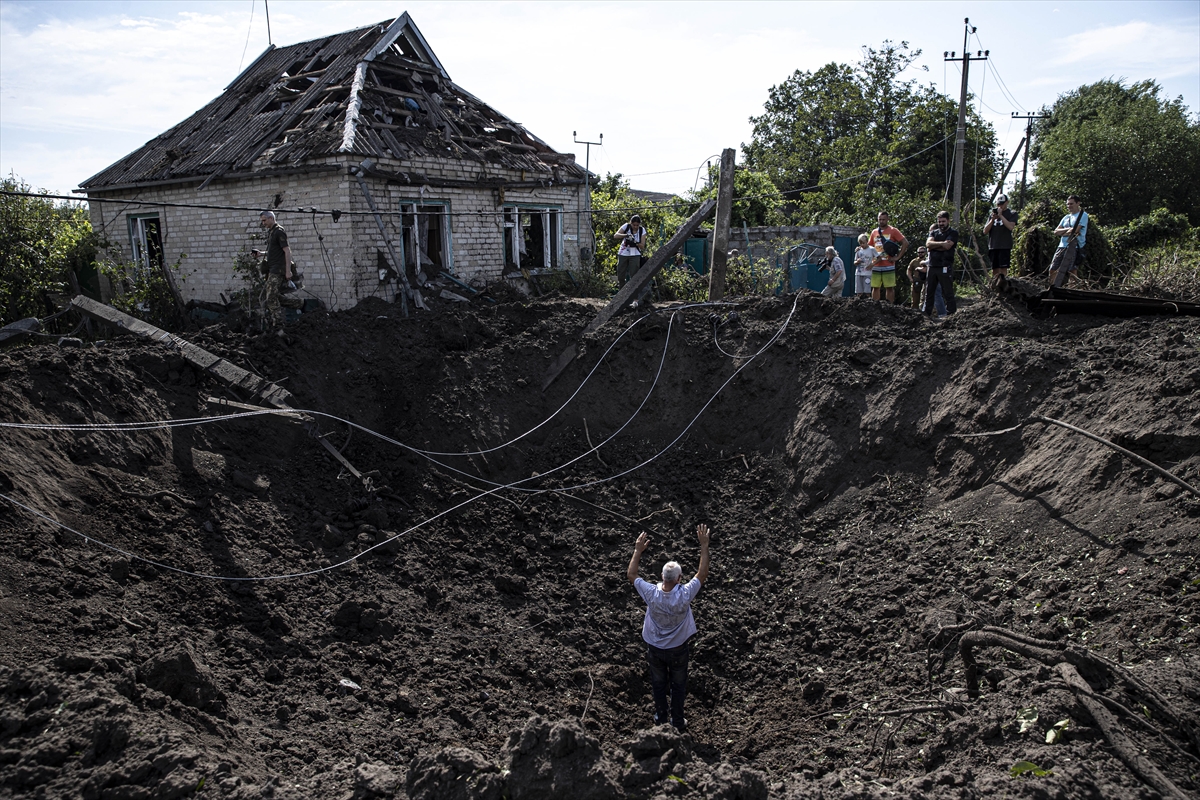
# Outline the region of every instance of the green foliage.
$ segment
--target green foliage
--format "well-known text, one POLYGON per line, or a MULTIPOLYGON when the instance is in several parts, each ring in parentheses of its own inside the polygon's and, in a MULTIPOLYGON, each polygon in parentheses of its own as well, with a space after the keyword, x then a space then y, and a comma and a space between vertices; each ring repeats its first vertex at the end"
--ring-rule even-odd
POLYGON ((615 272, 620 241, 615 236, 616 231, 634 214, 638 214, 648 234, 644 255, 649 255, 672 236, 688 216, 687 204, 682 201, 669 201, 662 203, 654 203, 641 199, 630 190, 628 182, 618 173, 608 175, 592 188, 592 222, 596 245, 593 272, 609 284, 614 292, 616 288, 615 272))
MULTIPOLYGON (((49 295, 67 292, 71 286, 71 273, 86 288, 92 288, 89 276, 94 272, 98 238, 92 231, 86 208, 66 202, 57 203, 49 198, 0 195, 0 325, 31 316, 45 317, 56 310, 49 295)), ((33 192, 29 185, 14 176, 0 180, 0 189, 11 192, 33 192)))
POLYGON ((1200 225, 1200 120, 1192 116, 1180 98, 1170 101, 1160 97, 1160 86, 1150 79, 1127 86, 1119 81, 1105 79, 1061 96, 1052 107, 1043 109, 1049 115, 1036 123, 1031 156, 1037 160, 1036 196, 1062 203, 1068 194, 1078 194, 1085 209, 1115 224, 1123 224, 1161 208, 1177 214, 1188 214, 1191 225, 1200 225))
MULTIPOLYGON (((880 49, 864 48, 864 58, 855 66, 831 63, 813 72, 797 71, 781 84, 772 87, 762 115, 751 119, 754 126, 751 142, 742 146, 748 167, 764 172, 786 196, 784 209, 798 225, 827 220, 866 226, 882 208, 893 214, 897 198, 927 199, 932 206, 943 196, 948 178, 947 162, 957 121, 957 103, 931 85, 920 86, 916 80, 900 80, 922 51, 885 41, 880 49), (950 144, 938 143, 950 136, 950 144)), ((998 162, 994 130, 973 112, 969 112, 964 165, 966 195, 982 197, 995 178, 998 162)))
MULTIPOLYGON (((147 269, 144 265, 118 262, 105 262, 100 265, 101 272, 120 290, 110 303, 113 307, 125 313, 166 330, 179 330, 185 323, 162 269, 147 269)), ((180 254, 179 261, 166 268, 175 271, 177 283, 182 280, 181 266, 186 254, 180 254)))
MULTIPOLYGON (((732 226, 738 227, 744 224, 750 227, 785 224, 786 220, 780 211, 784 198, 767 173, 737 167, 734 174, 734 200, 731 212, 732 226)), ((710 167, 706 186, 697 192, 687 194, 688 206, 682 217, 688 217, 706 199, 716 199, 719 187, 719 164, 710 167)))
POLYGON ((1174 214, 1164 208, 1158 208, 1150 213, 1132 220, 1126 224, 1109 230, 1109 238, 1114 251, 1120 254, 1135 248, 1143 248, 1166 242, 1180 241, 1193 233, 1186 214, 1174 214))
MULTIPOLYGON (((1052 233, 1067 212, 1066 207, 1044 199, 1031 204, 1022 211, 1015 230, 1011 275, 1027 278, 1047 277, 1050 264, 1061 237, 1052 233)), ((1089 218, 1085 250, 1087 259, 1077 275, 1085 284, 1106 288, 1114 278, 1116 261, 1104 230, 1100 225, 1098 215, 1089 212, 1089 218)))
POLYGON ((1181 243, 1166 242, 1143 250, 1129 252, 1124 280, 1119 289, 1151 296, 1167 297, 1194 302, 1200 302, 1200 243, 1192 236, 1181 243))
POLYGON ((1031 762, 1022 760, 1016 763, 1010 768, 1009 772, 1012 777, 1019 777, 1027 775, 1032 775, 1038 777, 1045 777, 1053 775, 1052 769, 1044 769, 1031 762))

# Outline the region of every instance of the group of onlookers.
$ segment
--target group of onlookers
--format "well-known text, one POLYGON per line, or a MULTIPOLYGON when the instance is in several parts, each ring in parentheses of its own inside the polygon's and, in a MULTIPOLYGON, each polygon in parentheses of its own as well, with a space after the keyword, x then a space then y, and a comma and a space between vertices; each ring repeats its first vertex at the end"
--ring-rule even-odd
MULTIPOLYGON (((959 237, 959 232, 950 226, 950 212, 939 211, 924 244, 919 246, 907 269, 907 275, 912 284, 912 306, 931 316, 936 311, 939 317, 955 313, 954 256, 959 237)), ((879 212, 876 229, 859 236, 854 258, 856 294, 870 294, 876 300, 896 301, 896 265, 909 249, 909 243, 899 230, 890 225, 887 212, 879 212)), ((1062 237, 1051 264, 1051 282, 1058 287, 1064 285, 1068 276, 1076 273, 1083 260, 1088 218, 1074 194, 1067 199, 1068 212, 1053 233, 1062 237), (1075 249, 1074 262, 1064 268, 1064 256, 1072 245, 1075 249)), ((1008 275, 1018 215, 1008 208, 1008 196, 1001 193, 983 228, 988 237, 989 257, 993 279, 1008 275)), ((823 292, 826 296, 840 296, 845 278, 835 284, 836 269, 830 266, 830 283, 823 292)), ((827 250, 827 261, 841 269, 842 263, 830 246, 827 250)))

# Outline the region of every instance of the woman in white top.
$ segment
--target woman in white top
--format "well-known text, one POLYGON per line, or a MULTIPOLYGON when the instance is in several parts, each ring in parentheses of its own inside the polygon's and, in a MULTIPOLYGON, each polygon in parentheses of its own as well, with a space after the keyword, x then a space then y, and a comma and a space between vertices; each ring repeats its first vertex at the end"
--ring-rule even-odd
POLYGON ((876 255, 875 250, 867 246, 870 237, 864 233, 858 237, 859 246, 855 252, 854 262, 856 267, 855 278, 855 290, 857 294, 867 294, 871 293, 870 284, 872 269, 871 265, 876 255))

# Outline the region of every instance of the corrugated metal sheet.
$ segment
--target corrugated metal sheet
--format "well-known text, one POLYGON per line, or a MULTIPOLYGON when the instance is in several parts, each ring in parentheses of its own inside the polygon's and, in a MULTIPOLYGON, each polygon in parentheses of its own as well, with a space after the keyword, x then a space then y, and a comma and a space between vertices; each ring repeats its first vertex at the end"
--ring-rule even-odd
POLYGON ((452 83, 407 15, 399 19, 265 52, 219 96, 195 114, 81 184, 84 189, 99 190, 103 187, 212 177, 226 172, 301 166, 337 153, 345 137, 355 155, 396 158, 433 157, 489 163, 537 174, 555 172, 581 178, 584 170, 518 125, 452 83), (371 60, 358 119, 346 120, 355 68, 375 49, 381 51, 371 60))

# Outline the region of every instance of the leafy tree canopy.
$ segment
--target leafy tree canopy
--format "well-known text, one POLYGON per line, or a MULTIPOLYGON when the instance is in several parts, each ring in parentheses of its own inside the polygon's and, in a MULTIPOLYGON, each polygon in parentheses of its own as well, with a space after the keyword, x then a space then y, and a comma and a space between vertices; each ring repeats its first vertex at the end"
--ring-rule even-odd
MULTIPOLYGON (((950 173, 954 131, 957 124, 957 103, 932 86, 901 78, 922 51, 886 40, 880 49, 864 48, 862 60, 855 65, 831 63, 815 71, 797 71, 782 84, 772 87, 762 115, 750 119, 754 127, 751 142, 742 145, 746 163, 753 170, 764 172, 785 196, 784 210, 798 223, 806 224, 835 217, 852 218, 865 226, 892 196, 940 199, 945 195, 950 173)), ((994 129, 969 110, 964 158, 964 202, 975 196, 986 199, 986 189, 995 179, 998 161, 994 129)))
POLYGON ((1200 225, 1200 120, 1191 116, 1180 97, 1171 102, 1161 97, 1158 83, 1148 80, 1128 85, 1116 80, 1104 80, 1063 95, 1051 107, 1042 109, 1048 116, 1037 122, 1031 156, 1037 160, 1035 195, 1059 202, 1069 194, 1078 194, 1086 208, 1106 224, 1121 225, 1160 208, 1188 215, 1192 225, 1200 225))
MULTIPOLYGON (((96 244, 86 208, 70 203, 57 203, 51 198, 4 195, 0 196, 0 326, 30 316, 42 317, 56 311, 48 295, 66 291, 70 284, 70 273, 74 272, 78 281, 85 284, 94 271, 96 244)), ((0 181, 0 189, 6 192, 31 193, 33 188, 17 177, 11 176, 0 181)))

